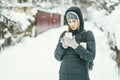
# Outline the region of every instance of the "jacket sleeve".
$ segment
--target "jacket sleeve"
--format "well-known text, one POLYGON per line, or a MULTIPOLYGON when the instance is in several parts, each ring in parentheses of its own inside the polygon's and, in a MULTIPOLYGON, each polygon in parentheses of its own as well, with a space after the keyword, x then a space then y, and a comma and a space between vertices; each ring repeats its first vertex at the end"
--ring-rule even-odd
POLYGON ((66 48, 65 50, 62 46, 62 43, 60 42, 60 38, 62 38, 64 33, 66 32, 63 32, 60 36, 58 43, 54 52, 54 55, 57 60, 60 61, 62 60, 65 54, 66 48))
POLYGON ((81 58, 89 62, 92 62, 90 61, 94 60, 96 52, 96 48, 94 36, 92 32, 93 31, 87 31, 86 39, 87 45, 87 49, 86 49, 80 45, 74 50, 76 51, 78 55, 80 55, 81 58))

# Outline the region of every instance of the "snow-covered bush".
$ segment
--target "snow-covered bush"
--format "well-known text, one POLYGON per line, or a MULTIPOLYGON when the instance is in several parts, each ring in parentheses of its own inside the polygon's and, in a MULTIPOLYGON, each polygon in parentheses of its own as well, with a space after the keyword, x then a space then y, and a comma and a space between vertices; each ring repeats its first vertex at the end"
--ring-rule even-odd
POLYGON ((2 49, 10 45, 12 45, 20 41, 25 37, 28 36, 26 37, 30 36, 28 37, 34 37, 34 30, 33 32, 34 26, 34 18, 31 16, 29 16, 24 13, 19 13, 11 11, 5 11, 5 10, 1 12, 0 17, 0 49, 2 49))
MULTIPOLYGON (((109 47, 113 50, 115 51, 116 55, 116 59, 119 57, 119 59, 117 60, 120 60, 120 58, 117 54, 118 54, 118 49, 120 52, 120 39, 119 34, 120 36, 120 30, 119 32, 120 28, 120 22, 119 24, 120 20, 120 5, 116 5, 115 7, 114 5, 114 10, 110 11, 112 12, 107 11, 104 9, 99 9, 97 10, 93 8, 94 7, 89 8, 91 18, 90 16, 91 23, 92 22, 93 22, 95 26, 99 28, 100 30, 104 32, 105 35, 108 40, 109 47), (117 48, 117 49, 115 48, 116 46, 117 48)), ((110 4, 109 2, 108 7, 113 5, 114 4, 110 4)), ((120 61, 116 61, 118 62, 116 63, 120 62, 120 61)), ((120 63, 119 64, 120 66, 120 63)))
POLYGON ((106 37, 113 40, 113 42, 116 42, 116 44, 118 47, 119 49, 120 47, 120 38, 118 36, 120 35, 119 31, 120 27, 119 20, 120 22, 120 13, 119 15, 120 11, 120 6, 116 6, 114 11, 111 12, 113 13, 108 13, 104 10, 96 10, 91 8, 90 10, 91 22, 92 22, 100 29, 105 33, 106 37))

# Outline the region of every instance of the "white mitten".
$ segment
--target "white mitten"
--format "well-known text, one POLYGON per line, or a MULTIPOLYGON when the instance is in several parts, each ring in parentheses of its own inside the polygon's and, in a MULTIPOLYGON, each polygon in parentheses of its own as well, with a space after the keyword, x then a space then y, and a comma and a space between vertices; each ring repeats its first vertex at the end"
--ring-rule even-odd
POLYGON ((74 35, 72 38, 73 39, 71 39, 67 37, 64 38, 65 45, 66 45, 73 48, 74 49, 76 49, 77 48, 79 44, 76 42, 75 37, 74 35))
POLYGON ((87 47, 87 43, 83 42, 81 42, 80 45, 86 49, 87 47))
POLYGON ((69 48, 67 47, 69 46, 65 45, 64 38, 65 37, 61 38, 60 42, 62 43, 62 47, 65 49, 69 48))

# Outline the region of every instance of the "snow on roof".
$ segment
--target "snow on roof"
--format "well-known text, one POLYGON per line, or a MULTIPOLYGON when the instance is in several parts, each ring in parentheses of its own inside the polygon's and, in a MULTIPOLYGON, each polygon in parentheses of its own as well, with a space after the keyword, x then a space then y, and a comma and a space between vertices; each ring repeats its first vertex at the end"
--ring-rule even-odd
POLYGON ((6 4, 10 7, 32 7, 34 5, 31 3, 13 3, 9 4, 11 3, 6 4))
POLYGON ((39 7, 38 10, 50 13, 53 13, 64 14, 66 9, 69 7, 67 6, 63 6, 65 7, 59 6, 57 7, 55 7, 51 9, 52 8, 47 9, 39 7))

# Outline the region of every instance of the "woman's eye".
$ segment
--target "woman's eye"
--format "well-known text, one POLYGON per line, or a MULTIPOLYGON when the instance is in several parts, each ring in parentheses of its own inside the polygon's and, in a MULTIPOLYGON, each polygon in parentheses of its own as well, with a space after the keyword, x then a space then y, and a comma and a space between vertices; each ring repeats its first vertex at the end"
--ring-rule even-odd
POLYGON ((71 21, 68 21, 68 23, 71 23, 71 21))

